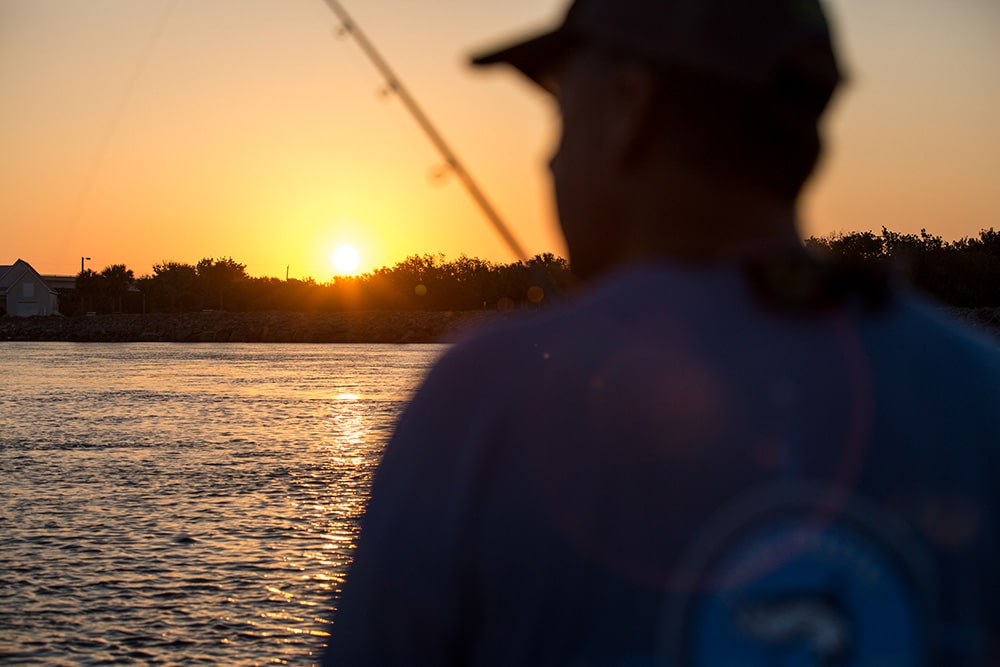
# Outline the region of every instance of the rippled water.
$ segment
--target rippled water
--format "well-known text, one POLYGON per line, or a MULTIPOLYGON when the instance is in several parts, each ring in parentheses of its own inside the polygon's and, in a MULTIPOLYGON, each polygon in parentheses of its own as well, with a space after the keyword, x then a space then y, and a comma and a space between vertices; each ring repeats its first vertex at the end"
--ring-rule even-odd
POLYGON ((322 647, 334 595, 344 575, 375 465, 397 416, 443 346, 349 346, 0 343, 0 636, 0 662, 7 664, 313 664, 322 647))

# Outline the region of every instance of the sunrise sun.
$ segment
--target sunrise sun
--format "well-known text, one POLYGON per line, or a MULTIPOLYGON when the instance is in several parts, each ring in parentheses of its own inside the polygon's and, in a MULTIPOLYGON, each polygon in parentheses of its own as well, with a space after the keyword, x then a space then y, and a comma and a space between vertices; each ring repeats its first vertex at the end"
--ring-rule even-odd
POLYGON ((351 275, 356 272, 360 264, 360 256, 356 248, 351 245, 341 245, 336 248, 331 255, 331 262, 338 275, 351 275))

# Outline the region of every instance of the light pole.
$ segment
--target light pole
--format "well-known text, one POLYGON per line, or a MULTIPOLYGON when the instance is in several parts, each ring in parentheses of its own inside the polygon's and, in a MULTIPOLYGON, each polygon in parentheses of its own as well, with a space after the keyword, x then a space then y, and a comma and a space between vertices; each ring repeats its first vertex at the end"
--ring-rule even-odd
POLYGON ((85 269, 84 264, 85 261, 89 261, 92 259, 89 257, 81 257, 81 269, 80 273, 82 274, 83 273, 85 269))

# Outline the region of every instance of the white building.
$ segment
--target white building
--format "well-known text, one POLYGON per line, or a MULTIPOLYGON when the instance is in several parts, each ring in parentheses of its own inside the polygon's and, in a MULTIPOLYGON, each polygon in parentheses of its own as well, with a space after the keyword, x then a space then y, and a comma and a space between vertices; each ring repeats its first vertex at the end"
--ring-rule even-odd
POLYGON ((7 315, 25 317, 39 315, 58 315, 58 294, 25 260, 18 259, 12 266, 0 266, 0 307, 4 308, 7 315))

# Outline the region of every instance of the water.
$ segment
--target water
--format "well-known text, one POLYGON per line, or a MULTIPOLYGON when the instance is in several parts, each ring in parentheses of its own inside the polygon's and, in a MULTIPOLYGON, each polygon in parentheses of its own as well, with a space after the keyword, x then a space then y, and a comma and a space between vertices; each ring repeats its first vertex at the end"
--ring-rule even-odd
POLYGON ((344 577, 373 471, 398 414, 444 346, 367 346, 0 343, 0 663, 15 665, 167 664, 312 665, 321 651, 336 592, 344 577))

